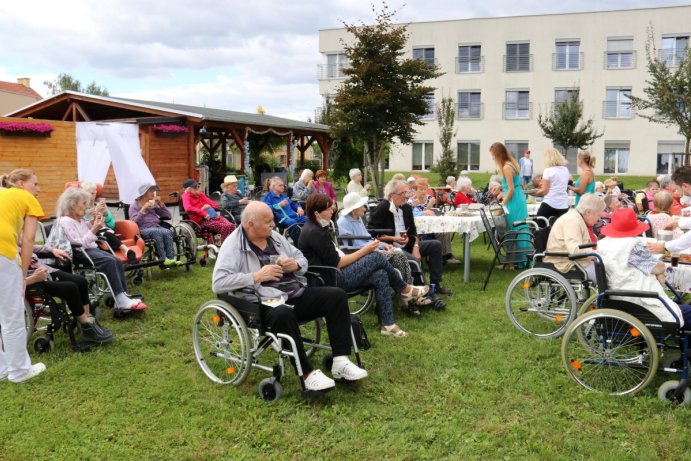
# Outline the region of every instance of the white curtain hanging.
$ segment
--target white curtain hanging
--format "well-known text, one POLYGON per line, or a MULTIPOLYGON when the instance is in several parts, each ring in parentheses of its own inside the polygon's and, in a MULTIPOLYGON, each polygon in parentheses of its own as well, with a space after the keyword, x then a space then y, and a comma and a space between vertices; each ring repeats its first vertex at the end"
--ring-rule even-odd
POLYGON ((154 183, 154 179, 142 156, 139 140, 139 130, 137 125, 124 123, 79 122, 77 126, 78 175, 80 181, 91 181, 103 184, 112 161, 119 192, 119 199, 125 203, 130 204, 136 199, 138 187, 144 183, 154 183))

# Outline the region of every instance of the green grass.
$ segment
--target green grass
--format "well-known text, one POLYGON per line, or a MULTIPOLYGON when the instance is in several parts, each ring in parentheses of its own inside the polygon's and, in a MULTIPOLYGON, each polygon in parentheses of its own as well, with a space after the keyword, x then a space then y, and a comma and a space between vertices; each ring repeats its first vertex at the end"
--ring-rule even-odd
MULTIPOLYGON (((491 257, 480 238, 473 243, 472 283, 462 284, 462 266, 447 268, 444 280, 455 292, 445 312, 425 312, 420 320, 397 315, 397 321, 411 335, 403 339, 379 337, 374 315, 368 312, 363 319, 374 346, 362 355, 371 377, 355 385, 342 385, 321 401, 304 401, 299 395, 299 385, 291 370, 284 380, 285 397, 272 405, 257 396, 257 384, 267 374, 254 369, 241 387, 220 386, 205 378, 195 361, 191 340, 192 319, 200 305, 213 297, 210 287, 211 269, 194 266, 192 272, 174 271, 158 272, 140 288, 151 308, 141 317, 115 321, 105 308, 104 323, 116 333, 114 344, 85 354, 72 353, 63 334, 58 336, 55 353, 31 357, 45 362, 48 368, 42 376, 19 386, 0 382, 0 460, 108 460, 379 459, 411 460, 442 459, 590 459, 605 460, 688 459, 690 408, 673 408, 656 398, 656 386, 669 377, 659 373, 653 384, 634 397, 617 398, 585 391, 568 378, 559 360, 560 340, 537 341, 520 333, 508 322, 502 299, 514 272, 495 271, 487 292, 479 291, 491 257)), ((460 239, 455 238, 455 254, 460 255, 460 239)))

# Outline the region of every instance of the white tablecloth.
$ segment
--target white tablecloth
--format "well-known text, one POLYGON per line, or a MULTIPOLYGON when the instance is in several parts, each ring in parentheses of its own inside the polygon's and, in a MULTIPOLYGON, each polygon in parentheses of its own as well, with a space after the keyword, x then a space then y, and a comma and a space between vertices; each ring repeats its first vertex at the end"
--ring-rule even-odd
POLYGON ((469 241, 476 239, 480 233, 485 231, 484 225, 481 217, 478 213, 471 216, 421 216, 415 217, 415 224, 418 234, 437 233, 463 233, 468 235, 469 241))
POLYGON ((666 279, 677 291, 685 293, 691 293, 691 265, 681 263, 675 268, 665 262, 666 268, 665 275, 666 279))

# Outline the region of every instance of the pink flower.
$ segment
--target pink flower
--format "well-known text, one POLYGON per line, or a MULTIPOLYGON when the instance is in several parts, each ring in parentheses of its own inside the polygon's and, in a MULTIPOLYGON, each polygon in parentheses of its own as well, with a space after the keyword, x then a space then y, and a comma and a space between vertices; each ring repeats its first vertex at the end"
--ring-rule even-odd
POLYGON ((45 123, 38 123, 16 122, 0 122, 0 131, 13 132, 23 132, 46 133, 51 133, 54 129, 52 125, 45 123))
POLYGON ((190 130, 185 126, 170 124, 160 124, 158 125, 154 125, 153 128, 155 131, 163 133, 186 133, 190 130))

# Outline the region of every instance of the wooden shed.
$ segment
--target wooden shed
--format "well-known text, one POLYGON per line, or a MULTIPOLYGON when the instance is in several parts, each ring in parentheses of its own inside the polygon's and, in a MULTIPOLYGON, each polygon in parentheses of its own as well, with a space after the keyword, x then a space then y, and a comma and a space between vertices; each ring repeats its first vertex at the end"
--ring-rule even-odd
MULTIPOLYGON (((241 156, 241 165, 246 165, 248 133, 279 135, 285 139, 289 163, 291 155, 297 155, 301 165, 306 150, 315 142, 320 146, 324 166, 328 165, 328 154, 332 142, 328 126, 264 115, 185 105, 99 96, 67 91, 7 114, 13 118, 30 118, 34 121, 50 123, 55 128, 49 138, 19 138, 0 136, 0 171, 8 171, 17 167, 35 168, 42 188, 41 201, 49 214, 53 212, 55 200, 63 189, 65 182, 77 179, 77 162, 75 121, 136 123, 139 127, 139 137, 143 157, 161 190, 161 196, 180 189, 183 181, 194 175, 196 146, 201 142, 211 153, 220 148, 225 155, 229 141, 236 144, 241 156), (187 133, 167 133, 157 130, 162 125, 175 125, 187 128, 187 133)), ((117 199, 117 184, 111 168, 103 190, 108 199, 117 199)))

